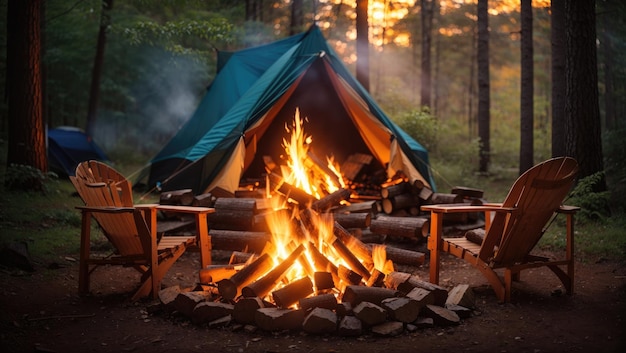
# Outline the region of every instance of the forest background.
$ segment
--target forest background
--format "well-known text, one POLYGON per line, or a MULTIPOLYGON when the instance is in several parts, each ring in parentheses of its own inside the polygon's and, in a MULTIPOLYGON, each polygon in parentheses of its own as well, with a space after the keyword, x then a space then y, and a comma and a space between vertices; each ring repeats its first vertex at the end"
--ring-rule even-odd
MULTIPOLYGON (((292 1, 156 0, 115 1, 83 0, 44 1, 42 31, 44 118, 47 128, 70 125, 87 129, 120 170, 131 177, 145 165, 190 117, 215 74, 216 60, 215 50, 235 50, 269 42, 289 35, 292 31, 292 1), (88 124, 92 77, 101 23, 106 29, 106 44, 103 57, 96 117, 88 124), (251 16, 250 3, 256 6, 251 16)), ((420 107, 421 49, 421 2, 412 0, 369 0, 369 29, 370 93, 389 116, 429 150, 432 169, 437 185, 444 190, 454 185, 484 187, 493 179, 514 177, 519 171, 520 139, 521 25, 520 2, 509 0, 489 1, 490 116, 491 124, 489 173, 478 173, 479 161, 477 63, 476 1, 435 1, 432 43, 432 102, 429 108, 420 107)), ((599 91, 603 152, 608 192, 594 193, 588 189, 579 191, 577 201, 590 211, 584 217, 605 221, 610 214, 622 215, 625 209, 622 195, 626 188, 626 164, 623 159, 626 147, 626 96, 625 5, 616 0, 597 0, 596 5, 599 91), (595 206, 608 201, 610 212, 596 212, 595 206)), ((551 79, 550 2, 534 0, 532 11, 534 82, 533 107, 534 163, 551 157, 551 79)), ((355 0, 300 1, 303 21, 298 30, 304 30, 315 22, 350 69, 356 70, 355 0)), ((0 134, 4 159, 9 130, 7 100, 0 102, 0 134)), ((6 73, 6 49, 0 53, 1 93, 5 98, 13 84, 6 73)), ((0 18, 7 19, 7 3, 1 2, 0 18)), ((6 43, 6 26, 1 26, 0 43, 6 43)), ((594 182, 593 178, 578 185, 583 188, 594 182)))

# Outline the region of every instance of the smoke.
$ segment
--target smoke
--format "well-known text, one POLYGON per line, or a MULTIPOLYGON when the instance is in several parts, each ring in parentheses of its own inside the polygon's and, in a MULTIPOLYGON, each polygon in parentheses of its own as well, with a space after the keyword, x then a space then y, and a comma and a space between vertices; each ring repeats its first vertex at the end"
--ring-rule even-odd
POLYGON ((206 89, 209 79, 209 64, 187 57, 174 55, 161 50, 150 48, 142 55, 144 62, 137 65, 137 74, 130 83, 127 105, 118 112, 108 109, 100 111, 95 138, 108 150, 113 150, 127 158, 130 152, 136 157, 148 161, 168 142, 193 114, 206 89))

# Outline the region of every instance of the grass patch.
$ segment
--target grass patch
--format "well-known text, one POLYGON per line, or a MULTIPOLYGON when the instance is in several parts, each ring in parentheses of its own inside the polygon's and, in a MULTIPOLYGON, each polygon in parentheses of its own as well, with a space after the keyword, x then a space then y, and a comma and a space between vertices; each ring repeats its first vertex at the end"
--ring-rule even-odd
MULTIPOLYGON (((3 190, 0 194, 0 202, 2 206, 0 213, 0 232, 2 232, 2 243, 6 244, 16 241, 21 241, 25 242, 34 261, 48 263, 61 261, 64 256, 75 256, 79 253, 81 219, 79 211, 74 208, 83 204, 69 181, 54 179, 50 179, 46 181, 47 192, 20 192, 3 190)), ((104 237, 95 235, 94 239, 104 237)))
MULTIPOLYGON (((577 260, 584 262, 595 262, 603 260, 622 260, 626 259, 626 232, 623 231, 626 224, 626 218, 622 216, 615 216, 600 222, 576 222, 575 226, 574 243, 575 256, 577 260)), ((560 216, 551 226, 544 235, 538 244, 539 248, 547 250, 560 250, 565 249, 566 244, 565 233, 565 217, 560 216)))

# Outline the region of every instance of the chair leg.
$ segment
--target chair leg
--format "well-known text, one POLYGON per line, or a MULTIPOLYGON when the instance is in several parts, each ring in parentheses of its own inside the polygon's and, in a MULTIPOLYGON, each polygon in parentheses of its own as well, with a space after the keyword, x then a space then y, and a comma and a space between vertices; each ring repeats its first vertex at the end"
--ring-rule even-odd
POLYGON ((506 302, 510 301, 510 292, 495 271, 485 263, 480 260, 478 260, 475 266, 483 275, 487 279, 495 293, 500 303, 506 302))
POLYGON ((81 237, 79 261, 79 294, 84 295, 88 294, 90 290, 90 273, 89 268, 90 244, 91 212, 85 211, 82 212, 81 233, 81 237))
POLYGON ((172 266, 182 255, 186 251, 186 246, 179 246, 172 250, 172 254, 161 262, 156 267, 152 267, 142 275, 142 282, 139 288, 132 297, 130 301, 136 301, 141 298, 152 294, 152 297, 156 299, 158 297, 158 293, 160 289, 162 280, 172 266))
MULTIPOLYGON (((561 268, 556 265, 548 265, 548 267, 557 276, 563 285, 569 295, 573 293, 573 273, 567 273, 561 269, 561 268)), ((569 270, 569 265, 568 268, 569 270)))

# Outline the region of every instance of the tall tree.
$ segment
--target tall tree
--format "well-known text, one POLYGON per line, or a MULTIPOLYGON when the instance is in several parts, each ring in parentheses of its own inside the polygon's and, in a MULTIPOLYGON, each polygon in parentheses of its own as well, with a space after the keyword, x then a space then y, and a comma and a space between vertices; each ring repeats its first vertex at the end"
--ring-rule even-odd
POLYGON ((421 89, 420 102, 422 107, 431 107, 432 102, 431 67, 431 53, 432 33, 432 29, 434 10, 434 6, 435 0, 421 0, 422 37, 421 75, 421 89))
POLYGON ((478 130, 480 142, 479 153, 479 172, 484 173, 488 171, 490 160, 490 85, 489 62, 489 33, 488 10, 488 0, 478 0, 477 11, 478 41, 477 45, 478 79, 478 130))
POLYGON ((293 35, 302 31, 303 30, 304 22, 303 7, 302 9, 303 4, 303 0, 292 0, 291 5, 291 16, 290 31, 290 35, 293 35))
POLYGON ((357 56, 356 73, 356 78, 368 92, 370 87, 369 62, 369 29, 368 12, 369 0, 357 0, 356 7, 356 30, 357 34, 356 47, 357 56))
POLYGON ((565 4, 566 0, 552 0, 551 3, 551 64, 552 84, 551 93, 552 99, 551 103, 552 117, 551 140, 552 157, 557 157, 566 155, 565 146, 565 101, 566 83, 565 70, 566 45, 565 40, 566 36, 565 27, 565 4))
MULTIPOLYGON (((566 1, 565 7, 566 17, 565 25, 566 29, 566 99, 565 112, 567 119, 565 134, 567 155, 574 157, 580 164, 580 177, 586 177, 604 171, 601 135, 601 120, 599 110, 596 39, 595 0, 591 1, 566 1)), ((606 191, 606 182, 603 177, 601 182, 596 185, 596 191, 606 191)))
POLYGON ((96 50, 92 72, 92 78, 90 88, 90 92, 87 119, 86 133, 90 136, 94 136, 97 118, 98 107, 100 99, 100 85, 104 61, 104 53, 106 45, 106 36, 107 30, 110 24, 110 17, 109 15, 113 5, 113 0, 104 0, 102 4, 100 24, 96 50))
POLYGON ((7 89, 8 106, 9 138, 7 158, 7 165, 16 164, 32 166, 44 172, 48 170, 46 150, 45 131, 43 115, 41 63, 41 20, 43 0, 9 0, 7 11, 7 82, 11 82, 11 89, 7 89))
POLYGON ((603 1, 601 9, 598 28, 600 29, 600 45, 599 49, 602 51, 604 75, 604 100, 605 128, 610 131, 616 127, 617 117, 615 102, 615 84, 616 80, 615 73, 615 39, 613 38, 619 16, 619 12, 615 10, 619 4, 612 1, 603 1))
POLYGON ((533 52, 533 33, 532 28, 533 24, 532 5, 532 0, 521 0, 521 82, 520 117, 520 142, 519 173, 520 175, 530 168, 534 165, 534 101, 533 97, 534 91, 534 75, 533 52))
POLYGON ((245 17, 246 21, 263 21, 263 10, 262 12, 263 4, 263 0, 245 0, 245 17))

